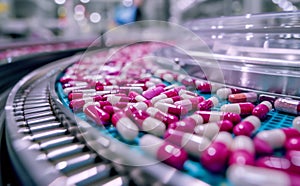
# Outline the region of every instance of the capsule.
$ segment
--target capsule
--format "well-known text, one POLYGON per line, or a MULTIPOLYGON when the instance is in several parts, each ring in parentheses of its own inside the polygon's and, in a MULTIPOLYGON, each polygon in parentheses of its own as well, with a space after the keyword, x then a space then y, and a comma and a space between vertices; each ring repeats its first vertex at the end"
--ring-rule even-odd
POLYGON ((189 111, 196 109, 198 104, 203 101, 204 101, 204 98, 202 96, 198 96, 198 97, 191 98, 183 100, 177 101, 173 104, 178 105, 179 105, 186 108, 189 111))
POLYGON ((222 88, 222 85, 220 84, 214 83, 210 83, 206 81, 195 81, 196 87, 201 93, 215 93, 218 89, 222 88))
POLYGON ((289 151, 290 150, 300 150, 300 136, 296 137, 294 137, 287 140, 286 141, 284 145, 285 149, 289 151))
POLYGON ((298 130, 300 133, 300 116, 296 117, 295 117, 292 123, 293 127, 294 128, 298 130))
POLYGON ((176 80, 182 84, 186 86, 194 86, 194 82, 193 79, 185 75, 181 74, 177 76, 176 80))
POLYGON ((265 119, 268 113, 272 108, 272 104, 268 101, 264 101, 262 102, 255 107, 252 112, 252 115, 256 116, 262 120, 263 119, 265 119))
POLYGON ((255 165, 259 167, 263 167, 272 169, 279 170, 285 172, 296 173, 300 173, 300 166, 298 166, 294 165, 291 161, 285 158, 279 157, 262 157, 257 160, 255 165))
POLYGON ((199 110, 203 111, 207 111, 216 106, 220 103, 219 102, 218 98, 214 97, 212 97, 199 103, 198 106, 199 110))
POLYGON ((223 171, 227 163, 229 155, 230 155, 230 146, 232 142, 232 137, 230 133, 226 132, 220 132, 216 137, 216 139, 212 142, 208 148, 204 150, 200 159, 200 161, 204 167, 213 172, 218 172, 223 171))
POLYGON ((186 117, 182 120, 177 122, 172 123, 167 127, 170 129, 172 129, 189 133, 194 133, 194 130, 196 126, 201 124, 203 123, 203 119, 202 116, 196 114, 192 114, 192 115, 186 117))
POLYGON ((238 103, 247 102, 251 102, 253 103, 257 101, 257 94, 253 92, 249 92, 247 93, 242 93, 232 94, 228 96, 228 101, 232 103, 238 103))
POLYGON ((222 112, 227 112, 236 113, 242 115, 251 115, 253 110, 255 106, 253 104, 249 102, 244 102, 246 103, 236 103, 223 105, 220 109, 222 112))
POLYGON ((299 131, 293 128, 283 128, 279 129, 275 129, 263 131, 260 132, 255 136, 254 141, 256 153, 263 154, 271 154, 273 153, 273 149, 282 148, 287 140, 294 137, 299 137, 300 135, 299 131))
POLYGON ((222 120, 215 123, 219 126, 220 130, 220 131, 224 131, 231 132, 233 128, 233 123, 229 120, 222 120))
POLYGON ((163 112, 158 109, 153 107, 148 107, 150 108, 147 108, 146 112, 151 116, 159 120, 160 121, 164 122, 167 126, 168 125, 170 124, 178 121, 178 117, 174 115, 166 113, 163 112))
POLYGON ((97 91, 107 91, 118 90, 119 88, 119 86, 117 85, 99 85, 97 86, 96 84, 95 89, 97 91))
POLYGON ((300 167, 300 151, 298 150, 289 150, 291 151, 287 151, 285 155, 286 158, 292 162, 293 162, 294 165, 300 167))
POLYGON ((182 87, 178 87, 171 89, 172 90, 165 91, 160 94, 156 96, 151 99, 151 103, 153 104, 159 101, 164 99, 169 98, 176 96, 178 96, 178 91, 184 88, 182 87))
POLYGON ((233 133, 238 136, 239 135, 251 136, 254 133, 258 130, 261 125, 260 119, 257 117, 252 115, 250 116, 249 116, 236 125, 233 129, 233 133))
POLYGON ((260 95, 259 96, 258 101, 261 102, 265 101, 269 101, 272 105, 273 107, 274 105, 274 103, 277 98, 276 96, 262 94, 260 95))
POLYGON ((89 102, 85 103, 83 107, 83 112, 86 108, 87 107, 90 105, 95 105, 101 108, 102 108, 107 105, 112 105, 107 101, 99 101, 97 102, 89 102))
POLYGON ((235 124, 239 123, 241 120, 241 118, 239 114, 226 112, 210 111, 197 111, 194 113, 201 115, 203 117, 204 121, 204 123, 213 122, 217 122, 223 120, 228 120, 235 124))
POLYGON ((287 113, 298 115, 300 115, 300 101, 292 99, 279 98, 274 102, 274 106, 276 110, 287 113))
POLYGON ((145 111, 139 110, 134 113, 132 119, 133 117, 133 120, 138 126, 141 130, 152 134, 158 136, 163 136, 166 130, 166 127, 164 123, 152 117, 145 111))
POLYGON ((171 129, 168 129, 165 134, 163 138, 173 144, 177 145, 179 147, 183 147, 185 151, 189 154, 190 154, 195 157, 200 157, 203 151, 209 146, 211 142, 208 138, 195 135, 188 133, 184 133, 184 132, 171 129))
POLYGON ((174 105, 166 103, 161 103, 159 102, 155 105, 156 107, 157 108, 163 112, 173 114, 179 116, 187 114, 187 109, 183 107, 178 105, 174 105))
POLYGON ((256 167, 248 165, 231 165, 227 171, 227 177, 232 185, 239 186, 268 186, 299 186, 300 184, 300 179, 299 175, 293 174, 289 174, 285 172, 260 167, 256 167))
POLYGON ((148 100, 141 95, 136 92, 132 91, 130 93, 129 91, 128 97, 129 97, 137 101, 138 102, 148 100))
POLYGON ((252 139, 246 136, 238 136, 233 139, 233 143, 231 145, 231 152, 229 160, 229 165, 235 164, 246 165, 254 165, 255 157, 255 150, 254 145, 252 139))
POLYGON ((113 105, 115 105, 120 102, 132 102, 134 101, 130 98, 126 96, 120 96, 110 95, 112 96, 107 96, 107 101, 111 103, 113 105))
POLYGON ((131 121, 125 114, 126 113, 120 112, 118 112, 113 115, 111 120, 113 125, 115 126, 118 132, 124 139, 129 141, 133 141, 138 135, 139 130, 136 124, 131 121))
POLYGON ((153 157, 154 157, 160 161, 162 161, 167 164, 180 170, 183 169, 184 163, 187 161, 188 157, 186 151, 174 145, 155 136, 149 134, 145 134, 140 140, 139 144, 142 150, 153 157))
POLYGON ((197 125, 194 129, 194 134, 199 135, 197 136, 202 136, 206 137, 211 140, 212 140, 217 136, 220 131, 220 128, 218 124, 214 122, 210 123, 209 123, 201 125, 197 125))
POLYGON ((111 94, 118 93, 118 91, 96 91, 93 89, 89 89, 92 91, 88 92, 73 92, 68 94, 68 100, 70 101, 75 99, 79 99, 91 97, 99 95, 100 96, 108 94, 111 94))
POLYGON ((105 107, 104 105, 102 109, 107 113, 112 116, 114 113, 121 111, 122 110, 117 107, 109 105, 106 105, 105 107))
POLYGON ((130 117, 130 115, 131 117, 133 113, 139 110, 146 110, 150 105, 151 107, 151 102, 148 100, 146 100, 146 101, 134 103, 134 104, 129 106, 124 109, 124 111, 126 114, 126 115, 130 117))
POLYGON ((63 89, 64 94, 67 95, 71 92, 78 90, 80 91, 83 90, 90 90, 88 86, 86 85, 82 85, 84 86, 78 86, 70 87, 63 89))
POLYGON ((181 100, 180 96, 175 96, 173 97, 164 99, 157 101, 154 105, 155 107, 155 104, 159 102, 162 103, 166 103, 173 104, 173 103, 178 101, 181 100))
POLYGON ((85 98, 72 100, 70 101, 69 106, 72 110, 78 110, 82 109, 84 105, 88 102, 93 102, 102 101, 103 99, 103 97, 99 95, 97 95, 89 98, 85 98))
POLYGON ((155 87, 151 89, 149 89, 145 91, 142 93, 143 97, 144 97, 149 100, 156 96, 157 96, 166 90, 163 89, 165 88, 158 86, 160 87, 155 87))
POLYGON ((84 112, 88 119, 89 119, 93 121, 97 124, 99 125, 103 125, 108 123, 110 119, 110 115, 103 110, 98 106, 94 105, 90 105, 85 108, 84 112))
POLYGON ((188 90, 182 89, 178 91, 178 95, 180 96, 184 95, 188 95, 193 97, 197 97, 198 95, 198 94, 188 90))
POLYGON ((221 88, 217 90, 216 95, 221 99, 228 99, 228 96, 232 94, 240 93, 241 91, 239 89, 229 88, 221 88))

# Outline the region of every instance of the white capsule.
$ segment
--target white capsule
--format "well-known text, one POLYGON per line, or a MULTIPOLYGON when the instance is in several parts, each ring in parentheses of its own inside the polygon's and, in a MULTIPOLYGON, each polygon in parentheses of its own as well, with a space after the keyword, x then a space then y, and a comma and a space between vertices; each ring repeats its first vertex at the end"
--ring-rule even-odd
POLYGON ((164 132, 165 134, 166 129, 166 125, 162 122, 154 118, 150 117, 146 118, 143 122, 142 127, 143 131, 145 131, 157 136, 163 136, 164 132))
POLYGON ((228 147, 230 147, 233 141, 232 135, 228 132, 224 131, 222 131, 218 133, 214 141, 218 142, 222 142, 224 144, 228 147))
POLYGON ((276 170, 273 170, 265 168, 251 166, 245 165, 231 165, 227 171, 227 177, 232 185, 237 186, 288 186, 293 185, 290 180, 289 175, 284 172, 276 170))
POLYGON ((156 96, 151 99, 151 103, 154 104, 159 101, 164 99, 168 98, 167 95, 163 94, 159 94, 161 95, 156 96))

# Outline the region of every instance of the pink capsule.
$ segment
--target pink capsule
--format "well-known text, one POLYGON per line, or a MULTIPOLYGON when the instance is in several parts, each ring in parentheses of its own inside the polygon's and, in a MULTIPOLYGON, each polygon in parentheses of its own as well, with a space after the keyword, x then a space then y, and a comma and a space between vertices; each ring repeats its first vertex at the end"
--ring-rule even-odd
POLYGON ((252 112, 252 115, 254 115, 261 119, 265 119, 268 113, 272 108, 272 104, 268 101, 264 101, 262 102, 255 107, 252 112))
POLYGON ((256 149, 256 153, 261 154, 272 154, 274 149, 282 148, 287 140, 294 137, 299 137, 300 135, 299 131, 293 128, 283 128, 279 129, 275 129, 262 131, 257 134, 254 139, 255 149, 256 149))
POLYGON ((198 97, 191 98, 183 100, 177 101, 173 104, 178 105, 179 105, 186 108, 189 111, 196 109, 198 104, 203 101, 204 101, 204 98, 202 96, 198 96, 198 97))
POLYGON ((286 141, 284 145, 285 149, 288 150, 300 150, 300 136, 292 138, 291 138, 286 141))
POLYGON ((178 169, 183 169, 184 163, 187 161, 188 157, 186 151, 174 145, 155 136, 149 134, 145 134, 140 140, 140 143, 139 143, 142 150, 153 157, 154 157, 160 161, 162 161, 167 164, 178 169))
POLYGON ((229 88, 221 88, 217 90, 216 95, 221 99, 228 99, 228 96, 232 94, 240 93, 241 91, 239 89, 229 88))
POLYGON ((152 117, 145 111, 139 110, 134 113, 132 117, 134 122, 136 123, 141 130, 152 134, 158 136, 163 136, 166 130, 166 127, 164 123, 152 117))
POLYGON ((255 157, 255 150, 254 145, 252 139, 246 136, 238 136, 233 139, 233 143, 231 145, 231 152, 229 160, 229 165, 235 164, 246 165, 254 165, 255 157))
POLYGON ((241 120, 241 118, 239 114, 227 112, 208 111, 207 111, 197 111, 194 113, 201 115, 203 117, 204 121, 204 123, 212 122, 216 122, 222 120, 228 120, 235 124, 239 123, 241 120))
POLYGON ((88 102, 95 102, 103 100, 103 97, 98 95, 88 98, 86 98, 71 100, 69 104, 69 107, 73 110, 79 110, 83 108, 84 104, 86 104, 88 102))
POLYGON ((194 130, 196 126, 201 124, 203 123, 203 119, 200 115, 194 114, 189 116, 188 116, 183 119, 183 120, 172 123, 167 127, 170 129, 172 129, 184 132, 190 133, 194 133, 194 130))
POLYGON ((184 132, 171 129, 168 129, 165 134, 164 137, 165 140, 169 141, 169 142, 178 146, 184 148, 184 150, 193 156, 198 157, 200 157, 203 151, 209 146, 211 142, 208 138, 195 135, 188 133, 184 133, 184 132))
POLYGON ((228 96, 228 101, 232 103, 238 103, 247 102, 251 102, 253 103, 257 101, 257 94, 253 92, 249 92, 247 93, 242 93, 232 94, 228 96))
POLYGON ((220 103, 219 102, 218 98, 214 97, 212 97, 199 103, 198 106, 199 110, 203 111, 207 111, 216 106, 220 103))
POLYGON ((182 89, 178 91, 178 95, 180 96, 184 95, 188 95, 192 97, 189 98, 200 96, 198 94, 191 91, 185 90, 186 89, 182 89))
POLYGON ((93 121, 97 124, 100 125, 104 125, 108 123, 110 119, 110 115, 104 111, 98 106, 94 105, 90 105, 85 108, 84 112, 87 117, 88 118, 93 121))
POLYGON ((216 124, 219 126, 220 130, 220 131, 224 131, 231 132, 233 128, 233 123, 229 120, 220 120, 222 121, 218 121, 216 124))
POLYGON ((166 103, 173 104, 173 103, 178 101, 181 100, 180 96, 175 96, 173 97, 160 100, 154 104, 155 107, 155 104, 159 102, 162 103, 166 103))
POLYGON ((210 123, 209 123, 201 125, 197 125, 194 129, 194 134, 198 135, 199 136, 203 136, 211 140, 212 140, 217 136, 220 131, 220 128, 218 124, 214 122, 210 123))
POLYGON ((300 173, 300 166, 296 166, 294 163, 289 160, 285 158, 277 157, 261 157, 263 158, 259 158, 256 162, 256 166, 261 167, 263 167, 278 170, 285 172, 296 173, 300 173))
POLYGON ((298 174, 288 173, 276 170, 268 169, 269 168, 258 167, 247 165, 231 165, 227 171, 227 176, 231 184, 237 186, 248 186, 252 185, 271 186, 299 186, 300 184, 300 177, 298 174))
POLYGON ((242 115, 251 115, 253 110, 255 106, 251 103, 247 102, 243 103, 236 103, 223 105, 220 109, 222 112, 227 112, 236 113, 242 115))
POLYGON ((276 110, 287 113, 298 115, 300 115, 300 102, 299 100, 289 99, 282 98, 278 98, 274 103, 274 106, 276 110))
POLYGON ((178 116, 185 115, 186 115, 188 111, 187 110, 187 109, 181 106, 177 105, 178 106, 166 103, 161 103, 159 102, 155 105, 156 107, 157 108, 163 112, 173 114, 178 116))
POLYGON ((129 91, 128 97, 132 98, 137 101, 139 101, 137 102, 148 100, 141 95, 136 92, 132 91, 130 93, 129 91))
POLYGON ((142 94, 145 98, 149 100, 165 91, 164 88, 159 86, 160 87, 155 87, 151 89, 149 89, 143 92, 142 94))
POLYGON ((115 126, 119 134, 126 140, 131 141, 135 139, 138 135, 139 130, 136 124, 131 121, 125 114, 126 113, 121 112, 118 112, 113 115, 111 120, 113 125, 115 126))
POLYGON ((83 112, 86 108, 87 107, 90 105, 95 105, 101 108, 102 108, 107 105, 111 105, 109 102, 105 101, 100 101, 96 102, 89 102, 85 103, 83 107, 83 112))
POLYGON ((230 146, 232 142, 232 137, 230 133, 226 132, 220 132, 216 137, 216 138, 210 145, 207 149, 205 149, 201 156, 200 161, 204 167, 213 172, 218 172, 223 171, 227 163, 229 155, 230 155, 230 146))
POLYGON ((124 86, 120 86, 118 90, 119 90, 120 93, 123 93, 127 95, 130 93, 128 92, 134 91, 141 94, 142 92, 143 94, 143 88, 139 87, 132 87, 124 86))
POLYGON ((150 108, 147 108, 146 112, 151 116, 158 120, 163 122, 167 125, 172 124, 170 123, 176 122, 178 121, 178 117, 174 115, 166 113, 163 112, 158 109, 153 107, 148 107, 150 108))
POLYGON ((257 117, 252 115, 247 117, 239 123, 233 128, 233 133, 238 136, 239 135, 251 136, 254 133, 258 130, 261 125, 260 119, 257 117))
POLYGON ((112 116, 114 113, 121 111, 118 107, 107 105, 105 107, 104 105, 102 109, 107 113, 112 116))
POLYGON ((118 90, 119 88, 119 86, 115 85, 98 85, 100 86, 96 86, 95 89, 97 91, 105 91, 118 90))

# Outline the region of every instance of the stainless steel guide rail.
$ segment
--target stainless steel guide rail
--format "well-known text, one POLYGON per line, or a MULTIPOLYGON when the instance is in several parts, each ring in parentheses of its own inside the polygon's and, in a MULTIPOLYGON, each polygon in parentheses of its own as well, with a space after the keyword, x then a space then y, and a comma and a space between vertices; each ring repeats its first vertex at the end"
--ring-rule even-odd
POLYGON ((8 98, 6 106, 6 135, 8 150, 14 166, 22 184, 27 185, 101 185, 105 184, 110 185, 180 185, 184 184, 193 185, 208 185, 205 183, 180 172, 173 168, 161 163, 153 163, 155 160, 135 153, 124 144, 96 130, 89 124, 73 115, 70 110, 66 109, 57 96, 54 85, 58 74, 67 66, 75 62, 81 57, 78 54, 77 56, 63 60, 58 61, 34 71, 22 79, 12 90, 8 98), (153 164, 148 166, 130 166, 137 162, 148 164, 153 164), (107 156, 111 157, 110 160, 106 159, 107 156))

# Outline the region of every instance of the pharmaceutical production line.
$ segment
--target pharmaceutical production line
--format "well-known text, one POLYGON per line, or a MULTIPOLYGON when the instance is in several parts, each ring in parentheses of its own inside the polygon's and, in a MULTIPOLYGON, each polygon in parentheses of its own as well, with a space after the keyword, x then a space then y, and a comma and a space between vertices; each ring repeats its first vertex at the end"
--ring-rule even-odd
MULTIPOLYGON (((164 31, 154 35, 155 39, 141 33, 137 38, 130 38, 134 33, 129 33, 125 39, 114 33, 103 37, 103 44, 96 50, 88 49, 84 52, 56 60, 33 71, 21 79, 10 91, 5 106, 5 129, 4 134, 8 155, 17 184, 26 185, 295 185, 299 185, 300 175, 300 139, 299 60, 297 52, 299 48, 299 36, 298 32, 299 12, 252 15, 197 20, 186 22, 183 29, 176 27, 172 24, 164 27, 164 31), (177 38, 179 34, 185 38, 177 38)), ((133 32, 132 28, 124 30, 133 32)))

